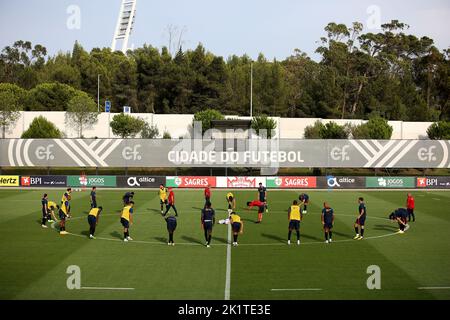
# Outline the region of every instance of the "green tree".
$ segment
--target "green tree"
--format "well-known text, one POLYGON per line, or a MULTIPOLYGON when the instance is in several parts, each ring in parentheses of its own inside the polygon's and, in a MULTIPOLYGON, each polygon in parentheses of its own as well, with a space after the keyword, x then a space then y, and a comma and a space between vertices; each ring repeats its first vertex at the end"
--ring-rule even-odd
POLYGON ((171 139, 171 135, 168 131, 164 131, 163 135, 163 139, 171 139))
POLYGON ((251 128, 256 131, 256 132, 260 137, 262 133, 264 137, 271 139, 272 138, 274 133, 273 131, 277 128, 277 124, 275 120, 271 118, 267 117, 267 115, 263 115, 261 116, 257 116, 252 119, 251 128), (260 131, 263 130, 262 132, 260 131))
POLYGON ((110 124, 112 131, 114 135, 119 136, 124 139, 127 138, 134 138, 138 133, 142 131, 145 125, 145 121, 143 119, 122 113, 121 114, 115 115, 112 120, 110 124))
POLYGON ((307 126, 304 133, 305 139, 347 139, 349 134, 348 130, 347 130, 346 126, 341 126, 334 122, 329 122, 324 125, 324 124, 317 120, 313 126, 307 126))
POLYGON ((429 138, 429 139, 438 140, 450 140, 450 121, 440 121, 432 124, 427 130, 427 134, 429 138))
POLYGON ((59 83, 42 83, 29 91, 26 105, 27 107, 27 111, 65 111, 68 109, 69 101, 73 98, 78 95, 83 95, 84 93, 68 85, 59 83))
POLYGON ((53 123, 49 121, 43 116, 38 117, 34 118, 28 129, 22 134, 21 139, 57 139, 62 138, 62 134, 53 123))
POLYGON ((89 97, 86 93, 81 93, 83 94, 78 94, 70 100, 68 104, 68 108, 66 114, 66 124, 78 131, 78 137, 83 138, 83 128, 91 128, 98 120, 98 115, 97 106, 93 99, 89 97))
POLYGON ((7 129, 16 123, 20 116, 20 111, 22 110, 22 106, 21 106, 18 98, 12 91, 8 90, 0 91, 0 126, 2 129, 2 138, 5 139, 7 129))
POLYGON ((372 117, 367 123, 351 128, 351 132, 354 139, 372 139, 387 140, 391 138, 393 130, 393 127, 389 125, 387 120, 380 117, 372 117))
MULTIPOLYGON (((205 109, 207 110, 197 112, 194 116, 193 122, 201 122, 202 126, 202 133, 212 128, 212 120, 222 120, 225 118, 224 117, 219 111, 211 109, 205 109)), ((192 125, 194 128, 194 123, 192 125)))
POLYGON ((347 139, 348 137, 348 133, 345 127, 346 126, 341 126, 334 122, 328 122, 322 127, 320 131, 320 135, 322 139, 347 139))
POLYGON ((319 121, 315 121, 314 125, 307 126, 304 131, 304 138, 307 139, 322 139, 321 133, 324 129, 325 126, 319 121))

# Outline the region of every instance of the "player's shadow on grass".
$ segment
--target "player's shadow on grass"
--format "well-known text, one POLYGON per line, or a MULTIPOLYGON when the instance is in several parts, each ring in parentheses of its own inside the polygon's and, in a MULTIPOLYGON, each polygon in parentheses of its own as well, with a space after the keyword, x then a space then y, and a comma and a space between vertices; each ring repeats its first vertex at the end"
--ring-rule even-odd
POLYGON ((346 238, 351 238, 355 235, 353 234, 347 234, 339 232, 333 231, 332 229, 332 234, 335 235, 346 238))
POLYGON ((110 233, 111 236, 115 238, 123 240, 121 239, 123 239, 123 235, 121 234, 117 231, 114 231, 110 233))
POLYGON ((228 243, 227 239, 222 238, 218 237, 214 237, 213 235, 212 239, 221 243, 225 243, 226 244, 228 243))
POLYGON ((181 238, 186 241, 190 242, 191 243, 203 244, 203 242, 202 242, 198 239, 187 236, 182 236, 181 238))
POLYGON ((146 210, 148 210, 154 213, 155 214, 161 215, 161 210, 153 209, 149 208, 146 210))
POLYGON ((167 239, 162 237, 155 237, 153 238, 159 242, 163 243, 167 243, 167 239))
POLYGON ((80 234, 84 236, 89 237, 90 233, 91 232, 84 230, 86 231, 81 231, 80 234))
MULTIPOLYGON (((301 238, 304 238, 317 241, 322 241, 322 239, 320 238, 316 238, 318 237, 307 235, 309 234, 300 233, 301 238)), ((293 231, 294 236, 295 235, 295 231, 293 231)), ((335 233, 334 231, 333 233, 335 233)))
POLYGON ((286 240, 286 239, 276 235, 262 233, 261 235, 266 238, 273 240, 276 240, 278 242, 283 242, 283 244, 286 240))
POLYGON ((375 225, 374 228, 376 230, 393 231, 394 231, 398 230, 398 226, 392 225, 375 225))

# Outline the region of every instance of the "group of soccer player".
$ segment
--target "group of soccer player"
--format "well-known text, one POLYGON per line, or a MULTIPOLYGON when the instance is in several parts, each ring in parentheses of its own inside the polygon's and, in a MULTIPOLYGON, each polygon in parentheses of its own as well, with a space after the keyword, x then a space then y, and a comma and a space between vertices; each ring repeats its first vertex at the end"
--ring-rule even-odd
MULTIPOLYGON (((48 195, 44 194, 42 200, 42 227, 47 228, 46 223, 59 221, 60 235, 68 234, 65 227, 66 220, 70 219, 71 206, 70 205, 72 188, 68 188, 62 196, 60 205, 48 200, 48 195), (57 211, 59 220, 55 217, 57 211)), ((174 233, 177 227, 178 212, 175 205, 175 194, 171 187, 167 188, 161 184, 158 190, 161 214, 166 222, 168 233, 168 246, 174 246, 174 233)), ((288 245, 290 245, 292 233, 296 231, 297 244, 300 245, 300 226, 309 204, 309 196, 303 192, 292 204, 288 209, 288 245)), ((211 245, 212 232, 217 219, 211 201, 211 188, 209 184, 204 190, 205 203, 201 213, 201 225, 204 232, 205 245, 208 249, 211 245)), ((236 212, 236 198, 232 192, 227 192, 226 197, 226 202, 228 206, 228 218, 220 220, 219 224, 230 224, 233 232, 233 246, 237 246, 238 235, 243 233, 244 222, 236 212)), ((413 196, 408 192, 406 203, 406 208, 398 208, 389 215, 389 219, 398 222, 399 228, 398 233, 402 234, 409 228, 408 221, 415 221, 414 208, 415 204, 413 196)), ((128 192, 122 197, 123 205, 120 216, 120 222, 123 227, 123 241, 127 242, 133 240, 130 236, 130 227, 133 223, 134 192, 128 192)), ((88 215, 89 233, 89 239, 95 239, 95 231, 103 208, 97 205, 96 187, 93 187, 90 194, 90 210, 88 215)), ((332 231, 334 224, 334 210, 328 203, 324 201, 321 215, 321 219, 326 243, 332 243, 332 231)), ((247 201, 247 210, 258 207, 258 217, 256 223, 261 223, 265 212, 269 212, 267 200, 267 189, 260 183, 258 189, 258 200, 247 201)), ((366 206, 363 197, 358 197, 358 214, 354 225, 355 235, 354 240, 364 240, 365 223, 367 214, 366 206)))

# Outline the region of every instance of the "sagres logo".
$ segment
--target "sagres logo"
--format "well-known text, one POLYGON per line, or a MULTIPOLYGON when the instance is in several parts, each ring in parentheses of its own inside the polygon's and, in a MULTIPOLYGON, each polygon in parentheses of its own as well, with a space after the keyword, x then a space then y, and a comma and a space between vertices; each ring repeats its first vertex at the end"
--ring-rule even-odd
POLYGON ((35 154, 37 159, 42 160, 54 160, 55 158, 55 157, 51 150, 54 148, 54 144, 49 144, 51 145, 44 146, 40 146, 36 148, 36 150, 35 154))
POLYGON ((143 146, 139 144, 138 144, 132 147, 125 147, 122 152, 122 155, 125 160, 131 160, 135 161, 138 160, 142 160, 142 157, 139 151, 138 150, 143 146))
POLYGON ((331 158, 336 161, 340 161, 344 162, 345 161, 349 161, 350 159, 349 155, 348 150, 350 147, 349 145, 346 145, 342 147, 343 148, 337 146, 333 148, 332 149, 330 153, 331 158))
POLYGON ((184 176, 182 177, 167 177, 166 179, 166 183, 167 187, 184 188, 203 188, 207 186, 208 184, 212 187, 216 187, 216 177, 189 176, 184 176))

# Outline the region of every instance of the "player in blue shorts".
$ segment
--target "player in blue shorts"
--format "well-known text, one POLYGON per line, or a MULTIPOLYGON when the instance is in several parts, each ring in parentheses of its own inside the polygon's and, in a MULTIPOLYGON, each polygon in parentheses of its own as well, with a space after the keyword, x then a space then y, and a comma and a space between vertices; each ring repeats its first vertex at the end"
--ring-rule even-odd
POLYGON ((358 201, 359 205, 358 210, 358 216, 357 218, 354 226, 356 235, 353 239, 358 240, 362 240, 364 237, 364 232, 366 216, 367 215, 366 208, 363 197, 359 197, 358 201))
POLYGON ((177 225, 177 219, 175 215, 171 213, 167 214, 169 215, 165 219, 169 236, 168 246, 174 246, 175 244, 173 239, 173 235, 176 229, 177 225))
POLYGON ((325 236, 325 243, 331 243, 332 241, 332 230, 334 222, 334 211, 329 205, 327 202, 324 202, 324 207, 322 211, 321 219, 324 230, 325 236))
POLYGON ((408 210, 405 208, 398 208, 393 212, 389 215, 389 219, 392 220, 397 221, 399 226, 399 230, 398 233, 402 234, 409 229, 409 225, 407 224, 408 216, 408 210))
POLYGON ((307 207, 309 203, 309 198, 308 194, 304 193, 302 193, 301 195, 300 193, 299 199, 303 204, 303 208, 302 212, 303 214, 307 214, 307 207))
POLYGON ((204 231, 204 234, 207 248, 210 248, 211 241, 211 237, 213 226, 215 223, 215 212, 213 208, 211 208, 211 203, 207 202, 204 209, 202 209, 201 214, 201 219, 202 227, 204 231))

